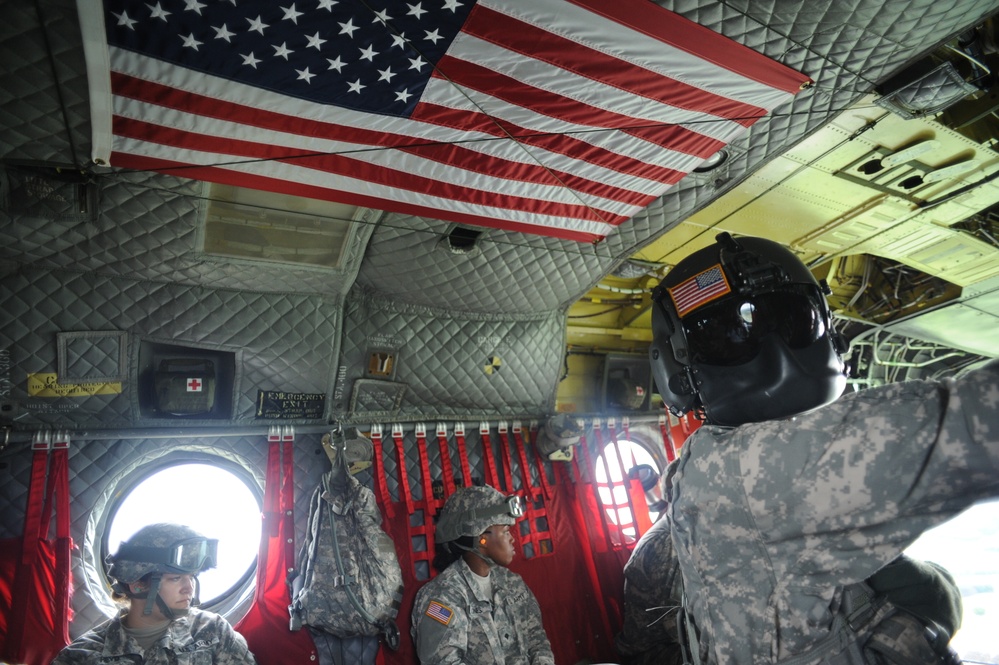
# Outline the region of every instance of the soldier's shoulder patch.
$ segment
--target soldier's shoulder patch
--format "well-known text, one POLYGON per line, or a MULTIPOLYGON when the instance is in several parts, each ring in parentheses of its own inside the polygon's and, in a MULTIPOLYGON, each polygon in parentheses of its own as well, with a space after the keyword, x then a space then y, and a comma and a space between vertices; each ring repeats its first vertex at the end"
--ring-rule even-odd
POLYGON ((428 605, 427 609, 425 611, 425 615, 437 621, 445 626, 448 626, 453 617, 453 611, 446 606, 435 600, 431 600, 428 605))

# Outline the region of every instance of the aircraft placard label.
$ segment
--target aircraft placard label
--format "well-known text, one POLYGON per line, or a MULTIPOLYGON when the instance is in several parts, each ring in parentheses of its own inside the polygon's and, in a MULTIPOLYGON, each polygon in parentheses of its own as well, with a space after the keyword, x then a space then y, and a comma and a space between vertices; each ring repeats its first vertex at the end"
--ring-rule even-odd
POLYGON ((30 396, 37 397, 83 397, 97 395, 107 395, 120 394, 122 390, 122 382, 96 382, 72 384, 60 384, 56 373, 28 373, 27 378, 27 391, 30 396))
POLYGON ((320 393, 298 393, 279 391, 266 391, 258 390, 257 407, 255 418, 260 419, 320 419, 324 416, 325 395, 320 393))

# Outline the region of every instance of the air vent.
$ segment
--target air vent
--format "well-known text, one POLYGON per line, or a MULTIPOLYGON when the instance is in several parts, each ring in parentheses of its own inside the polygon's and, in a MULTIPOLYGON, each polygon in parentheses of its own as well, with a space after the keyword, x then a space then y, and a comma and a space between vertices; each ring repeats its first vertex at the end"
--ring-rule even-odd
POLYGON ((212 184, 202 236, 202 249, 205 254, 245 261, 272 262, 317 268, 335 269, 342 266, 358 207, 318 200, 276 194, 225 185, 212 184))

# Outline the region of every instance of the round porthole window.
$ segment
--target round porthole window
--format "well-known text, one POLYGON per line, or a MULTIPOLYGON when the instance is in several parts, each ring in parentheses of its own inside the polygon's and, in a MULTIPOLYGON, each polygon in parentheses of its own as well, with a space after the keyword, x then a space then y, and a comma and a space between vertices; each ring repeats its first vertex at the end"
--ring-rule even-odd
POLYGON ((201 605, 221 612, 252 584, 261 533, 261 506, 259 494, 251 489, 250 480, 226 465, 197 462, 177 462, 167 466, 157 465, 155 469, 141 475, 120 496, 111 507, 103 541, 105 553, 115 553, 120 544, 141 528, 149 524, 169 522, 187 525, 209 538, 218 539, 218 560, 215 568, 205 571, 199 576, 201 605))

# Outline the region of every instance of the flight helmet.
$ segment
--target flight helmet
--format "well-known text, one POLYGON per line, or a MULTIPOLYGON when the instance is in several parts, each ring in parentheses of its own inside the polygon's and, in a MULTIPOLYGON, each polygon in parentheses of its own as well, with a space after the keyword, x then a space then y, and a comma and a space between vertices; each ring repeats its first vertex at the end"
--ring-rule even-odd
POLYGON ((653 291, 651 365, 657 388, 672 413, 679 416, 691 411, 714 425, 734 426, 800 414, 832 402, 843 392, 846 382, 841 354, 846 347, 831 326, 831 313, 825 298, 827 289, 791 251, 774 241, 750 237, 737 238, 722 232, 714 243, 682 260, 653 291))
MULTIPOLYGON (((113 590, 126 596, 140 598, 155 597, 168 617, 173 615, 158 596, 160 580, 165 573, 197 575, 201 572, 214 567, 217 561, 217 539, 207 539, 189 526, 167 523, 159 523, 145 526, 120 545, 116 553, 108 556, 106 561, 109 565, 108 575, 114 580, 113 590), (128 586, 147 576, 151 576, 148 593, 135 593, 128 586)), ((151 603, 147 603, 145 613, 151 613, 151 603)))
POLYGON ((453 541, 463 536, 476 537, 482 534, 492 525, 514 525, 519 517, 524 514, 524 506, 520 496, 506 496, 494 488, 487 486, 472 486, 459 489, 447 499, 439 515, 435 533, 436 542, 445 543, 453 541))

